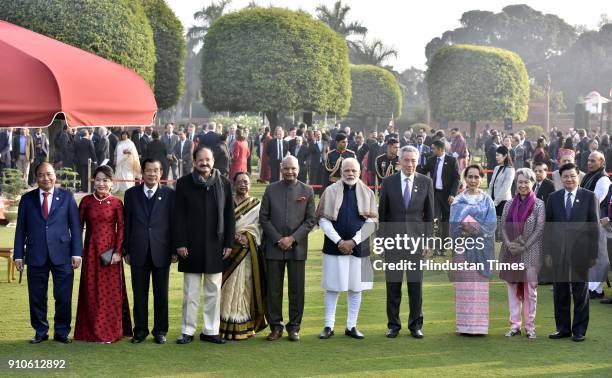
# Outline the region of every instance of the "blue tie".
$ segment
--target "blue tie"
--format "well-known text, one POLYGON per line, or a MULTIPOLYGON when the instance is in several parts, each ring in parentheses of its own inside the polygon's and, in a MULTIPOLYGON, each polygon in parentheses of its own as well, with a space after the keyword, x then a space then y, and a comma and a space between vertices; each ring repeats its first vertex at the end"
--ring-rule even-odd
POLYGON ((572 198, 572 192, 568 193, 566 202, 565 206, 566 218, 568 220, 570 219, 572 206, 572 201, 571 196, 572 198))
POLYGON ((409 179, 407 178, 406 177, 405 182, 406 183, 403 195, 403 200, 405 209, 408 209, 409 204, 411 196, 410 188, 409 183, 409 179))

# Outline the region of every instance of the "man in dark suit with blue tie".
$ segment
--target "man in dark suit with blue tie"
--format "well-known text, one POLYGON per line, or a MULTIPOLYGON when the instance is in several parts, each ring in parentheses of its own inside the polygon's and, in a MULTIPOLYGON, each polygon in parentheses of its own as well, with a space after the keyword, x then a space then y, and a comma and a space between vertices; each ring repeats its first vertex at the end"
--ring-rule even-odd
POLYGON ((77 205, 71 192, 55 187, 56 176, 52 164, 43 161, 35 170, 38 188, 27 193, 20 199, 14 243, 14 256, 16 268, 21 272, 26 264, 28 265, 27 274, 31 324, 36 333, 29 343, 37 344, 48 339, 47 299, 49 272, 53 275, 53 291, 55 302, 54 331, 54 340, 64 343, 70 343, 72 291, 74 274, 73 269, 80 268, 82 252, 82 232, 77 205))
MULTIPOLYGON (((431 236, 434 213, 434 196, 432 179, 415 171, 419 160, 418 150, 412 146, 405 146, 400 149, 399 162, 402 170, 383 179, 379 202, 379 215, 381 236, 394 238, 398 235, 418 238, 431 236)), ((416 264, 417 269, 413 271, 404 270, 386 271, 387 305, 388 329, 386 335, 389 339, 397 337, 401 328, 401 323, 399 314, 401 301, 403 276, 406 275, 409 301, 409 311, 408 326, 411 336, 419 339, 423 337, 422 327, 423 323, 422 304, 422 271, 418 268, 422 255, 428 257, 431 252, 426 249, 413 251, 390 249, 385 251, 385 260, 389 263, 397 263, 408 260, 416 264)))
POLYGON ((425 174, 427 167, 426 169, 427 160, 431 152, 430 147, 424 144, 424 135, 419 133, 416 137, 416 143, 412 145, 419 150, 420 158, 416 169, 418 173, 425 174))
POLYGON ((142 168, 144 183, 131 188, 126 191, 124 198, 124 251, 125 261, 130 264, 133 294, 134 335, 131 342, 135 344, 142 343, 149 334, 148 321, 148 311, 149 283, 152 276, 154 305, 154 326, 152 331, 156 344, 165 344, 168 327, 168 306, 169 274, 171 262, 177 262, 177 257, 173 252, 171 241, 171 216, 174 206, 174 192, 170 187, 158 185, 163 174, 163 169, 160 161, 152 159, 144 159, 142 168))
POLYGON ((588 190, 578 187, 579 171, 576 165, 570 163, 563 165, 560 169, 561 180, 564 188, 549 195, 546 207, 546 226, 543 250, 545 267, 552 268, 553 292, 556 328, 555 332, 548 336, 552 339, 558 339, 570 337, 577 342, 584 341, 589 319, 588 272, 590 267, 594 265, 598 252, 599 227, 598 202, 594 193, 588 190), (573 322, 570 313, 572 298, 574 303, 573 322))

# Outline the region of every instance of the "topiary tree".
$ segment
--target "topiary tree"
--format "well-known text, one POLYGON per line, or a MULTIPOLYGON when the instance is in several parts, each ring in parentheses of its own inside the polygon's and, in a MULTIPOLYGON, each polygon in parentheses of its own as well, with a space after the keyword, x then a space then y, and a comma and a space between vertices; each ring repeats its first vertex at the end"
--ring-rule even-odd
POLYGON ((349 116, 364 120, 369 117, 378 118, 400 117, 402 108, 402 96, 400 86, 395 76, 386 69, 371 65, 351 65, 352 96, 351 105, 349 112, 349 116))
POLYGON ((153 34, 156 50, 155 79, 155 87, 154 92, 156 101, 159 109, 166 109, 176 105, 183 91, 184 85, 184 71, 185 41, 183 37, 183 27, 180 21, 166 3, 165 0, 141 0, 150 24, 153 30, 153 34))
POLYGON ((0 7, 0 19, 16 24, 113 61, 132 69, 138 73, 153 87, 155 78, 155 48, 152 30, 140 2, 128 0, 30 0, 26 1, 12 0, 5 0, 0 7))
POLYGON ((529 91, 528 75, 523 62, 518 55, 504 49, 471 45, 453 45, 439 50, 432 58, 426 76, 428 92, 432 115, 437 121, 469 121, 471 125, 470 132, 472 139, 475 138, 476 121, 499 120, 510 117, 515 121, 522 122, 526 120, 528 111, 529 91))
POLYGON ((271 124, 276 125, 279 111, 294 111, 299 110, 334 113, 342 116, 348 111, 351 93, 348 51, 345 41, 326 25, 302 11, 292 11, 284 9, 253 7, 223 16, 212 25, 204 39, 201 74, 204 103, 212 111, 228 111, 235 112, 252 111, 265 112, 271 124))

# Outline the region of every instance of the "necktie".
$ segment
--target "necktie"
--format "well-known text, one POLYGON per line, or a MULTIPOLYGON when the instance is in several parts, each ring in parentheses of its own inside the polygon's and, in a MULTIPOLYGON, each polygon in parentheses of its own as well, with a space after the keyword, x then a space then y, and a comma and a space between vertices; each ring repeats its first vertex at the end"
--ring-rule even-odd
POLYGON ((281 142, 281 141, 279 138, 277 141, 277 160, 282 160, 281 142))
POLYGON ((405 186, 403 196, 404 208, 406 209, 408 208, 411 196, 409 181, 410 183, 409 178, 406 178, 405 181, 405 186))
POLYGON ((48 218, 48 197, 50 193, 46 192, 42 192, 43 196, 42 211, 43 217, 46 221, 48 218))
POLYGON ((147 198, 150 199, 151 199, 151 198, 153 195, 153 191, 150 189, 148 189, 147 192, 147 198))
POLYGON ((539 192, 539 191, 541 183, 537 183, 536 185, 535 192, 536 196, 539 192))
POLYGON ((182 141, 181 143, 180 150, 180 154, 179 158, 182 159, 183 155, 183 151, 184 143, 186 142, 182 141))
POLYGON ((567 198, 565 206, 566 218, 568 220, 570 219, 572 206, 572 194, 571 192, 567 194, 567 198))

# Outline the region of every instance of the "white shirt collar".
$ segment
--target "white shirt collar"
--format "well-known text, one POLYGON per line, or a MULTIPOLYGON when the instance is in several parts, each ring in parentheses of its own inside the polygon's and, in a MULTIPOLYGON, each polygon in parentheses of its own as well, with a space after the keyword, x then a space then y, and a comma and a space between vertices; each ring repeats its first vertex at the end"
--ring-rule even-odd
POLYGON ((406 176, 402 170, 400 170, 401 180, 403 182, 405 182, 405 179, 408 178, 410 182, 414 182, 415 174, 414 172, 411 176, 406 176))
MULTIPOLYGON (((49 194, 49 198, 52 198, 54 193, 54 187, 53 187, 48 191, 47 191, 49 194)), ((43 197, 43 192, 45 192, 45 191, 39 188, 39 197, 43 197)))
MULTIPOLYGON (((575 199, 576 197, 577 192, 578 188, 578 187, 574 189, 571 193, 572 194, 572 198, 575 199)), ((569 193, 568 191, 564 189, 565 191, 565 198, 567 198, 567 194, 569 193)))
MULTIPOLYGON (((148 191, 149 189, 146 184, 143 183, 143 190, 144 194, 148 196, 148 191)), ((157 184, 152 188, 151 189, 154 195, 155 194, 158 188, 159 184, 157 184)))

